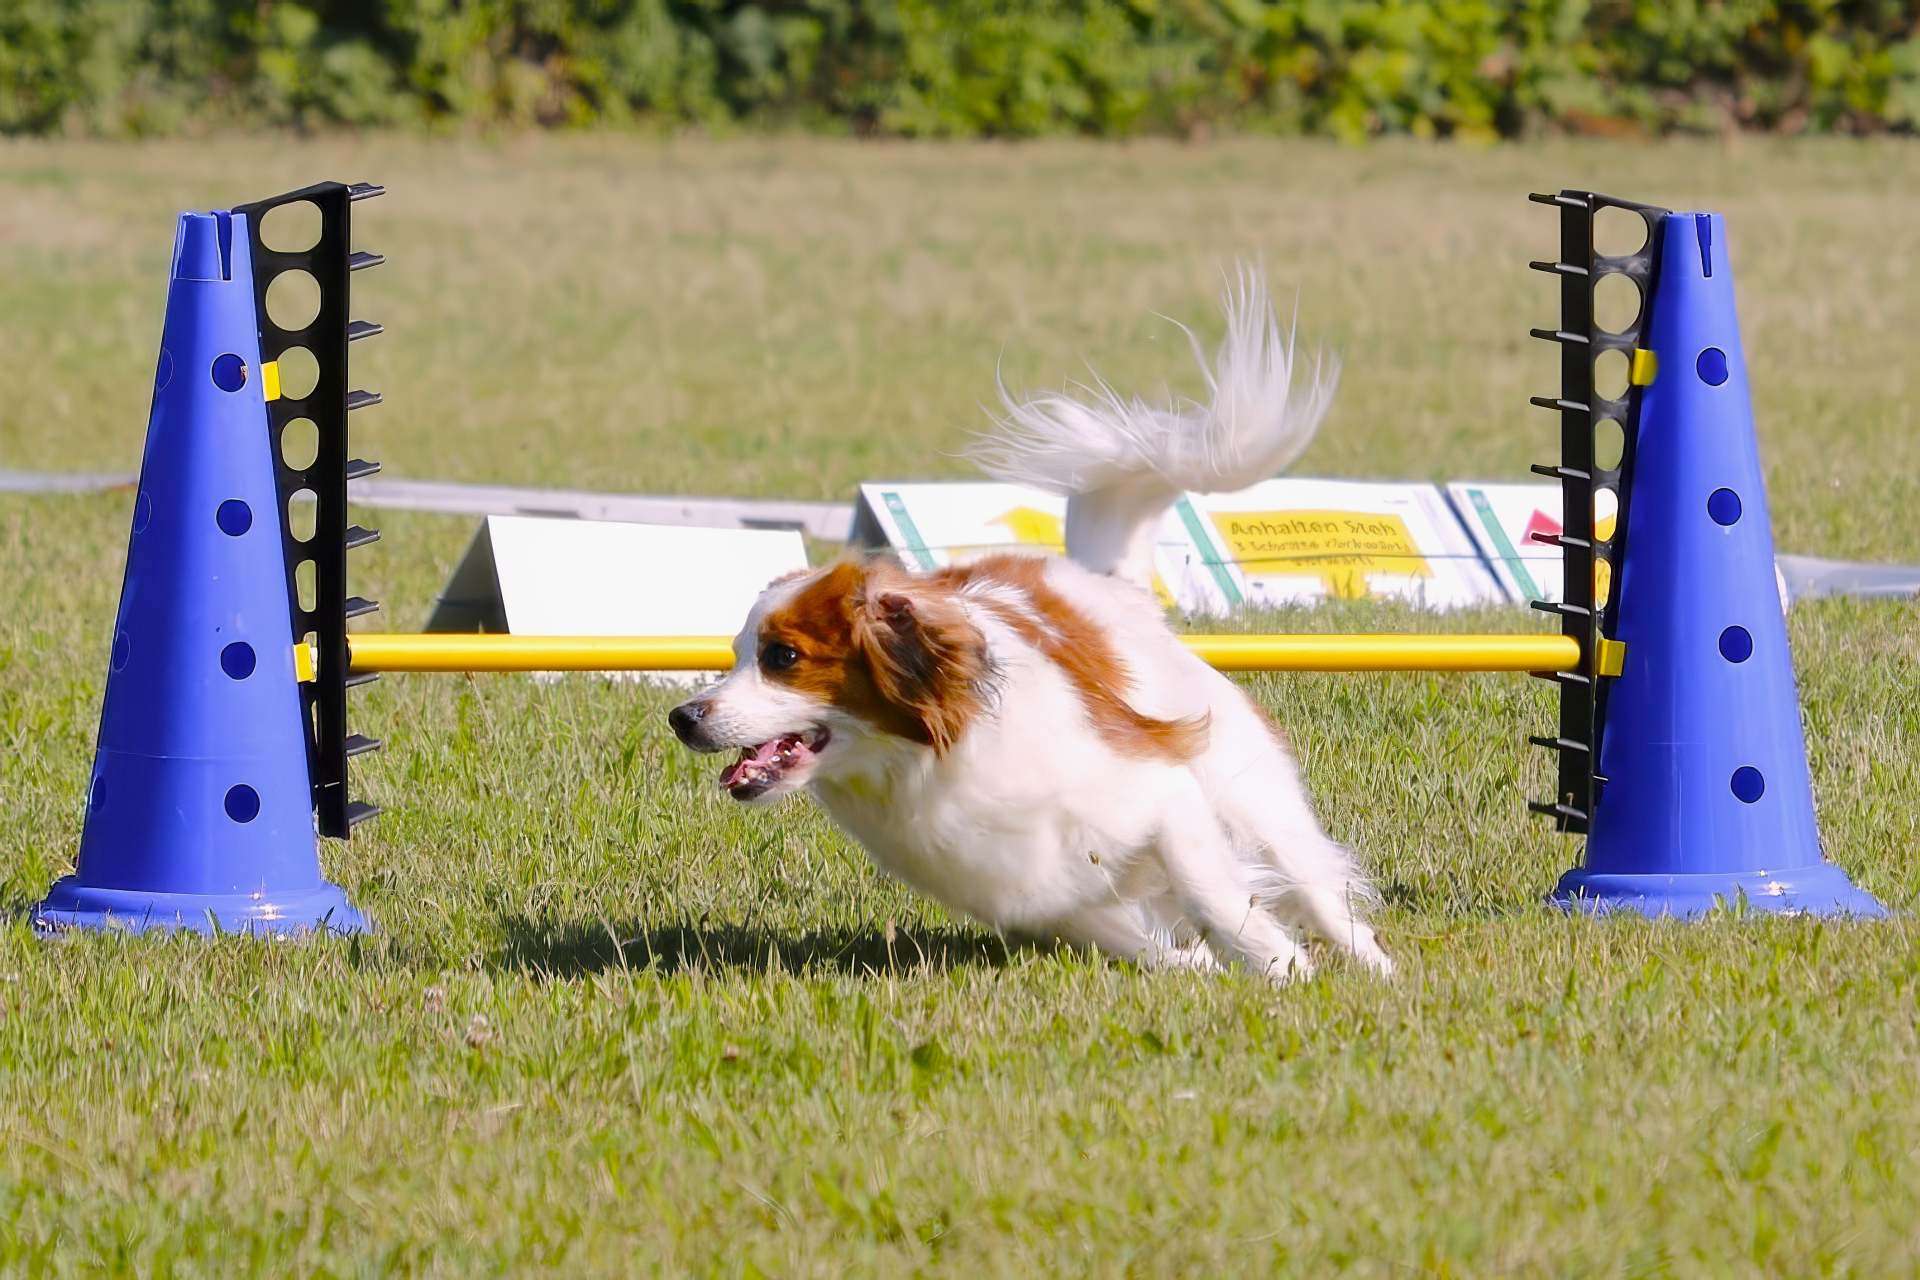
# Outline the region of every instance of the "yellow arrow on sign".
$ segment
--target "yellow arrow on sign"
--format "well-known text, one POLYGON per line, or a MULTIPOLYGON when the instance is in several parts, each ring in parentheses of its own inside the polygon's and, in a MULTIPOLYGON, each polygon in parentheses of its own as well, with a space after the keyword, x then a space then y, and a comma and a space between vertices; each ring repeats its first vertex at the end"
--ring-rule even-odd
MULTIPOLYGON (((1065 551, 1064 517, 1034 508, 1022 506, 1013 508, 988 522, 1006 527, 1012 535, 1014 541, 1020 544, 1042 546, 1057 552, 1065 551)), ((1171 607, 1176 603, 1173 595, 1156 572, 1153 581, 1153 591, 1163 606, 1171 607)))
POLYGON ((1056 551, 1065 551, 1064 517, 1030 507, 1021 506, 1011 509, 992 519, 989 523, 1001 525, 1007 528, 1017 543, 1044 546, 1056 551))

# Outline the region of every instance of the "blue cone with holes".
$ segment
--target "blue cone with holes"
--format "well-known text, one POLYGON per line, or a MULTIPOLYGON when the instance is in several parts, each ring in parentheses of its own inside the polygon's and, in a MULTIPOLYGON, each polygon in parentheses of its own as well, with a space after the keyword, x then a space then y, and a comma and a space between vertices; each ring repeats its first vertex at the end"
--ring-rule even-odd
POLYGON ((1817 826, 1787 633, 1775 577, 1770 519, 1755 439, 1724 224, 1719 215, 1685 213, 1666 216, 1647 332, 1658 361, 1655 379, 1642 391, 1615 634, 1626 645, 1623 671, 1609 689, 1598 773, 1605 778, 1591 818, 1584 866, 1563 876, 1554 900, 1578 910, 1628 909, 1652 915, 1692 916, 1743 898, 1750 909, 1879 917, 1885 910, 1824 856, 1817 826))
POLYGON ((273 933, 364 930, 366 923, 319 870, 282 545, 281 516, 261 385, 252 274, 242 215, 183 214, 178 227, 160 357, 77 870, 57 883, 35 914, 41 930, 93 927, 273 933))

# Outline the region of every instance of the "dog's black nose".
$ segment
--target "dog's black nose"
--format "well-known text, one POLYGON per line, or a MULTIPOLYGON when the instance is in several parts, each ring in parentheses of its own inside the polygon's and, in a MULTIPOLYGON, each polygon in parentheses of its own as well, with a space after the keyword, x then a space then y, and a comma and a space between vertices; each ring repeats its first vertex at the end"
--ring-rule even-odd
POLYGON ((708 711, 708 703, 696 700, 677 706, 671 710, 668 717, 670 726, 680 740, 691 745, 691 737, 708 711))

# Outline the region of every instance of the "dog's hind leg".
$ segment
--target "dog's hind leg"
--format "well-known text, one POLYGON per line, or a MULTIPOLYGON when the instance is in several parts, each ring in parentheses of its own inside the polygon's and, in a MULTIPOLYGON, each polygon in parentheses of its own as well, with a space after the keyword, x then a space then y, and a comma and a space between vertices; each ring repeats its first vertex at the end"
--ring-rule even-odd
POLYGON ((1280 982, 1311 973, 1310 959, 1279 918, 1263 906, 1259 889, 1195 782, 1186 792, 1171 799, 1156 848, 1168 876, 1172 893, 1189 921, 1217 956, 1236 960, 1253 971, 1280 982))
POLYGON ((1271 736, 1264 722, 1238 714, 1243 708, 1215 706, 1218 735, 1200 774, 1214 810, 1244 848, 1257 889, 1268 908, 1282 919, 1322 937, 1377 972, 1390 974, 1393 965, 1359 912, 1374 899, 1374 891, 1348 850, 1325 834, 1313 810, 1294 762, 1271 736))
POLYGON ((1323 883, 1285 884, 1264 899, 1271 910, 1282 918, 1299 924, 1351 954, 1363 966, 1383 976, 1391 976, 1394 968, 1392 960, 1380 945, 1372 927, 1360 918, 1356 909, 1359 888, 1352 882, 1323 883))
MULTIPOLYGON (((1323 832, 1295 778, 1286 779, 1293 785, 1261 785, 1244 775, 1213 798, 1227 824, 1252 847, 1251 855, 1267 864, 1256 871, 1257 886, 1266 905, 1281 918, 1321 936, 1376 972, 1390 974, 1394 965, 1359 912, 1374 899, 1373 891, 1348 850, 1323 832)), ((1251 770, 1248 775, 1263 774, 1267 770, 1251 770)))
POLYGON ((1132 961, 1146 968, 1168 969, 1218 970, 1220 965, 1202 940, 1181 941, 1168 929, 1157 928, 1147 912, 1139 904, 1117 900, 1085 907, 1051 926, 1055 938, 1070 945, 1089 947, 1111 956, 1132 961))

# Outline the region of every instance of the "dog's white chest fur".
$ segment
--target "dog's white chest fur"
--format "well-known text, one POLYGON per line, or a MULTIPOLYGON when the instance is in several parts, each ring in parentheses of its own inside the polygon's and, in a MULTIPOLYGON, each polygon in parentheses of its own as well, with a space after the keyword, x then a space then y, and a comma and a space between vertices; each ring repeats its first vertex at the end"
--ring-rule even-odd
POLYGON ((910 744, 887 744, 867 768, 816 781, 812 789, 837 822, 859 839, 884 871, 982 921, 1015 932, 1041 930, 1061 917, 1124 893, 1130 869, 1152 841, 1158 772, 1110 753, 1084 728, 1084 716, 1064 682, 1018 654, 1008 654, 1006 688, 997 713, 979 724, 944 758, 910 744))

